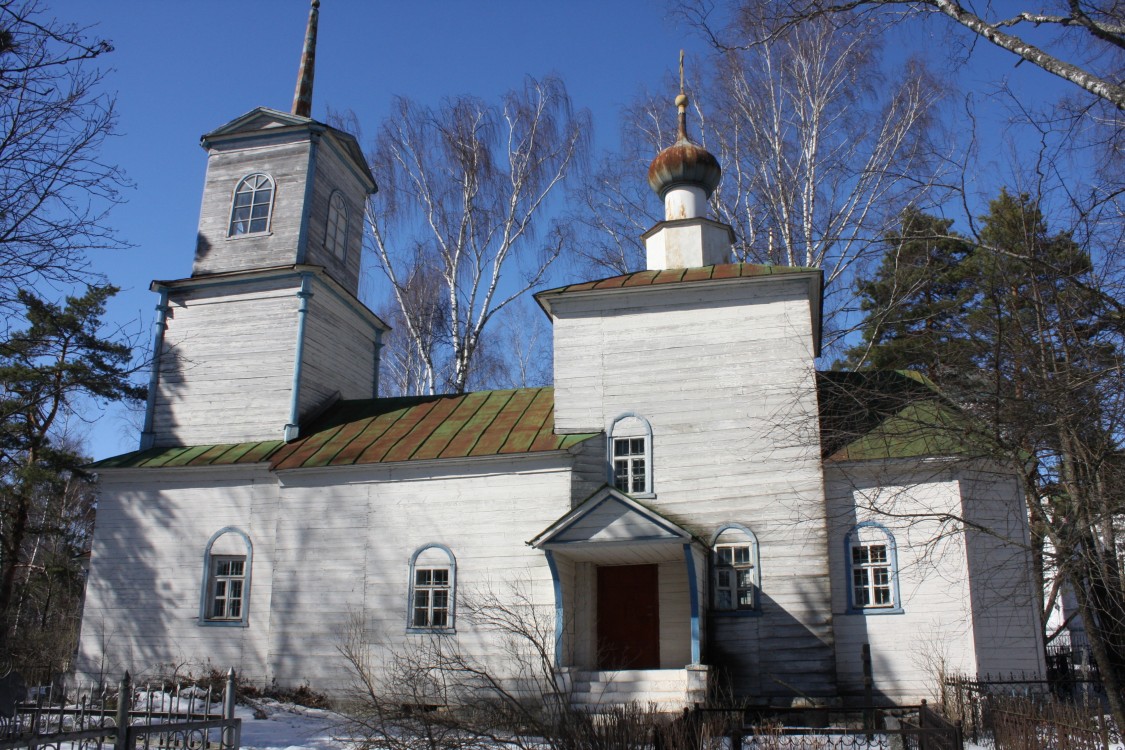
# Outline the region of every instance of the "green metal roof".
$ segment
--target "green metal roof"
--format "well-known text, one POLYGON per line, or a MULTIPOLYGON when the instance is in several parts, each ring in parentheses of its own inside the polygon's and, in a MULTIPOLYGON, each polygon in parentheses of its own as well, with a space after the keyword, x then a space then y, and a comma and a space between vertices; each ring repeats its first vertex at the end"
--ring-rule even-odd
POLYGON ((972 429, 971 420, 941 394, 931 382, 919 373, 908 371, 874 371, 838 372, 817 372, 822 451, 822 456, 830 461, 862 461, 947 456, 988 455, 981 435, 972 429))
MULTIPOLYGON (((96 462, 90 468, 154 468, 241 465, 268 461, 273 470, 531 453, 567 449, 600 433, 557 435, 553 432, 553 387, 474 392, 465 394, 340 401, 302 431, 304 436, 290 443, 271 441, 147 449, 96 462)), ((920 374, 904 371, 818 372, 817 379, 823 457, 831 462, 976 454, 985 455, 981 436, 971 430, 970 421, 920 374)))
POLYGON ((160 447, 137 451, 106 459, 91 464, 90 468, 96 469, 115 468, 155 468, 215 466, 259 463, 265 460, 285 443, 281 440, 231 444, 221 444, 179 447, 160 447))
POLYGON ((553 387, 474 392, 466 394, 340 401, 303 430, 304 436, 288 444, 279 441, 153 449, 127 454, 92 464, 91 469, 231 465, 268 461, 273 470, 542 452, 567 449, 599 433, 556 435, 553 431, 553 387))
POLYGON ((800 273, 819 272, 819 269, 794 266, 780 266, 749 263, 731 263, 699 267, 661 270, 645 270, 594 281, 578 283, 539 292, 536 297, 553 294, 627 287, 637 287, 667 284, 800 273))

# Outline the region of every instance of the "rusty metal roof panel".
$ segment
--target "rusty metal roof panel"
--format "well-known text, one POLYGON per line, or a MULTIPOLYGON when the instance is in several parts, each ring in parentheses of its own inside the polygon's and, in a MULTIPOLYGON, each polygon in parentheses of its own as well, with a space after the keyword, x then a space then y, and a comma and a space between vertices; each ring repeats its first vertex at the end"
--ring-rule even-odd
POLYGON ((387 462, 408 460, 412 458, 427 439, 449 418, 460 404, 463 397, 453 396, 437 400, 422 418, 378 460, 387 462))
POLYGON ((456 404, 450 414, 439 423, 422 442, 411 456, 418 460, 437 458, 457 435, 468 424, 488 398, 489 392, 473 392, 456 399, 456 404))
POLYGON ((387 415, 388 419, 375 421, 369 431, 360 435, 347 450, 342 452, 333 463, 374 463, 382 461, 385 455, 414 430, 418 423, 424 419, 438 404, 437 399, 402 409, 387 415))
POLYGON ((522 417, 524 413, 534 400, 540 389, 533 388, 502 392, 512 394, 504 406, 493 419, 486 430, 484 430, 468 453, 469 456, 494 455, 500 453, 513 428, 522 417))
POLYGON ((507 439, 498 452, 502 454, 529 452, 536 437, 545 425, 553 426, 553 389, 542 388, 538 391, 529 405, 512 428, 507 439))
POLYGON ((162 468, 218 466, 254 463, 264 460, 283 445, 282 441, 257 441, 235 444, 214 444, 194 446, 159 447, 136 451, 89 464, 89 468, 96 470, 118 468, 162 468))
POLYGON ((457 457, 470 455, 476 446, 484 432, 488 429, 512 398, 514 390, 485 392, 485 400, 457 434, 451 439, 441 453, 439 457, 457 457))
POLYGON ((456 395, 340 401, 312 424, 302 427, 302 437, 286 445, 281 440, 150 449, 96 462, 91 468, 188 467, 251 464, 268 460, 274 470, 434 459, 459 458, 568 449, 599 434, 554 435, 553 428, 553 387, 478 392, 456 395))
POLYGON ((645 270, 594 281, 573 284, 537 293, 536 298, 546 295, 627 287, 634 287, 728 279, 744 277, 756 277, 799 273, 818 272, 818 269, 805 267, 772 265, 748 263, 732 263, 684 269, 645 270))
POLYGON ((556 436, 553 432, 553 388, 477 392, 461 395, 341 402, 305 431, 307 435, 276 454, 274 469, 285 469, 450 458, 557 450, 575 445, 594 434, 556 436))
POLYGON ((677 283, 681 281, 684 277, 687 269, 681 268, 660 270, 651 283, 655 285, 658 284, 677 283))

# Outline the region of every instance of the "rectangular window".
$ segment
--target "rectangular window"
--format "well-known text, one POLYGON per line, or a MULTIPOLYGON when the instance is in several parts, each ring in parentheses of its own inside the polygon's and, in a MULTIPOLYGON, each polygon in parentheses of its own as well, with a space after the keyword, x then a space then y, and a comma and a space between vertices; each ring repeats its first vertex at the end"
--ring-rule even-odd
POLYGON ((859 608, 887 608, 894 607, 891 570, 886 544, 863 543, 852 546, 852 580, 854 605, 859 608))
POLYGON ((211 573, 209 587, 209 602, 207 610, 207 619, 215 621, 238 621, 243 620, 245 583, 245 556, 216 556, 211 558, 211 573))
POLYGON ((645 460, 646 446, 646 440, 643 436, 635 438, 617 438, 613 440, 613 454, 614 484, 617 489, 629 493, 642 493, 647 491, 646 482, 647 477, 645 460))
POLYGON ((450 570, 445 568, 431 568, 427 569, 415 569, 412 626, 422 628, 448 628, 450 620, 450 570))
POLYGON ((715 546, 715 608, 721 610, 754 610, 756 581, 755 577, 753 547, 747 544, 725 544, 715 546))

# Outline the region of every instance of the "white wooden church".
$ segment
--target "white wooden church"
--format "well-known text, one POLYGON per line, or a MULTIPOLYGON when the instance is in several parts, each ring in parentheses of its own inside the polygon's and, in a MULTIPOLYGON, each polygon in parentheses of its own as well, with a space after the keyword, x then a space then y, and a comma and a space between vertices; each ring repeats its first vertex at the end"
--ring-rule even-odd
POLYGON ((681 95, 679 140, 656 157, 648 176, 667 217, 645 234, 648 270, 539 292, 536 298, 554 326, 554 387, 408 398, 379 398, 380 339, 388 327, 357 298, 365 200, 377 187, 354 137, 310 118, 315 2, 293 112, 257 108, 202 136, 209 163, 191 275, 152 283, 159 298, 151 386, 140 450, 97 463, 101 490, 76 673, 84 683, 173 665, 233 667, 248 681, 341 691, 349 679, 337 646, 347 624, 359 615, 377 649, 408 648, 420 639, 449 639, 504 672, 498 635, 480 627, 460 608, 467 598, 516 586, 555 621, 554 656, 579 702, 657 701, 674 708, 703 699, 710 684, 759 700, 844 699, 863 692, 863 644, 869 644, 876 695, 891 701, 931 696, 940 673, 1042 672, 1043 651, 1027 550, 1028 528, 1017 481, 996 467, 966 457, 953 440, 908 434, 928 386, 904 374, 818 373, 822 274, 815 269, 730 263, 732 229, 704 215, 721 173, 716 158, 687 139, 681 95))

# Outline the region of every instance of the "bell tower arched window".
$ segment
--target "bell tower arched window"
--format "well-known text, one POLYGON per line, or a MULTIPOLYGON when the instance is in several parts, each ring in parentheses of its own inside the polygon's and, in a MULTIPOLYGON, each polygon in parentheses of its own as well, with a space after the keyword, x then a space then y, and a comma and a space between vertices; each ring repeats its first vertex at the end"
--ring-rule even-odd
POLYGON ((346 203, 340 191, 335 191, 330 198, 327 219, 325 244, 328 250, 341 260, 346 258, 347 251, 348 213, 346 203))
POLYGON ((269 231, 274 193, 274 182, 268 174, 256 173, 244 177, 239 183, 234 192, 228 236, 235 237, 250 234, 259 234, 269 231))

